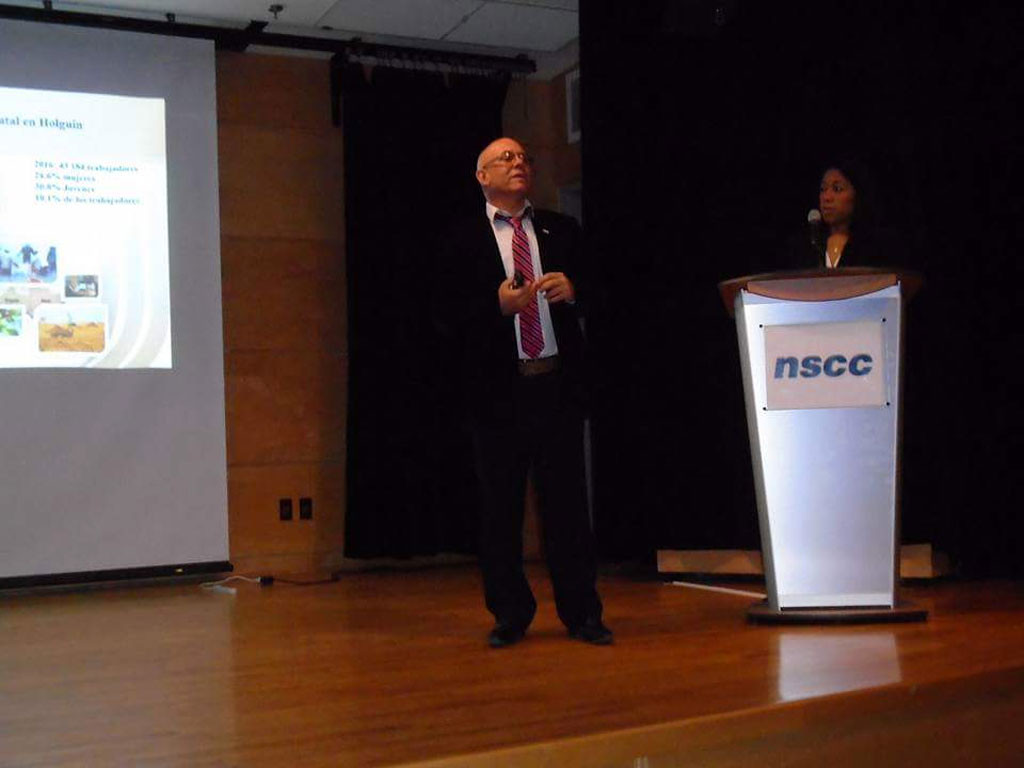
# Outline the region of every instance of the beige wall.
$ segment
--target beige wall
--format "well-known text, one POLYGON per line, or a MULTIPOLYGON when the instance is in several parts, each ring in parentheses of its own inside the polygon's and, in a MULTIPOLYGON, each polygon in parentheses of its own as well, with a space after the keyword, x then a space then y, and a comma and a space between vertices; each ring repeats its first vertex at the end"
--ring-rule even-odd
POLYGON ((506 133, 521 140, 527 145, 537 161, 535 184, 531 198, 536 206, 558 210, 558 188, 581 183, 580 143, 569 144, 567 139, 565 77, 564 72, 549 81, 518 80, 511 83, 503 114, 503 125, 506 133))
MULTIPOLYGON (((344 231, 343 146, 341 129, 331 125, 328 63, 322 60, 221 52, 217 61, 229 513, 231 561, 239 573, 316 574, 347 566, 342 558, 345 505, 345 435, 347 404, 347 332, 344 231), (302 495, 314 498, 313 521, 297 520, 297 502, 302 495), (296 518, 287 523, 278 520, 278 498, 294 499, 296 518)), ((507 133, 522 137, 539 160, 535 203, 557 209, 557 187, 579 180, 579 146, 566 144, 564 77, 548 83, 518 81, 511 86, 504 116, 507 133)), ((537 554, 536 520, 530 514, 526 534, 528 554, 537 554)))
POLYGON ((342 132, 331 125, 328 70, 326 61, 222 52, 217 62, 229 513, 231 559, 237 570, 312 571, 341 554, 344 515, 347 354, 342 132), (277 501, 282 496, 296 500, 296 520, 279 522, 277 501), (314 498, 313 520, 297 520, 297 499, 303 495, 314 498))

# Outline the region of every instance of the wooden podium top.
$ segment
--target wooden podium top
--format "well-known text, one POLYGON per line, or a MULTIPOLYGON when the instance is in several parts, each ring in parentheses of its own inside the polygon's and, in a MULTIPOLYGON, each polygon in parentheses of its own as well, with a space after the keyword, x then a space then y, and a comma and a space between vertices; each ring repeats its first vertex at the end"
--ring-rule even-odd
POLYGON ((718 283, 719 290, 729 315, 733 315, 736 294, 741 290, 767 297, 793 301, 826 301, 846 299, 868 294, 896 284, 901 284, 903 297, 908 301, 924 282, 922 276, 914 271, 900 268, 848 267, 833 269, 817 269, 766 273, 736 278, 718 283))

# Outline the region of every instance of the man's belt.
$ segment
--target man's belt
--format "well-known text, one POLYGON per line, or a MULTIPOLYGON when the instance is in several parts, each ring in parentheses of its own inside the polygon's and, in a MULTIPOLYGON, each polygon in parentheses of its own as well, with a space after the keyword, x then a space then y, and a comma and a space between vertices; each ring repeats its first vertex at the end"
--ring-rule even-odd
POLYGON ((533 376, 545 374, 553 372, 559 369, 561 365, 560 357, 557 354, 552 356, 535 359, 520 359, 518 362, 518 371, 521 376, 533 376))

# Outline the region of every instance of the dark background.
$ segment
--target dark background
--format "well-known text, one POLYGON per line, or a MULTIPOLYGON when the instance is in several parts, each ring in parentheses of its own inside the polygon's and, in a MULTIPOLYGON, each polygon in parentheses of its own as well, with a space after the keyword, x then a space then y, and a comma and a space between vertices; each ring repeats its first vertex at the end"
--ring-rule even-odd
POLYGON ((408 557, 445 552, 475 552, 477 495, 469 442, 460 422, 455 360, 431 324, 432 305, 448 292, 434 260, 443 257, 448 219, 484 206, 473 171, 478 151, 499 134, 508 78, 382 67, 369 71, 354 63, 339 70, 345 147, 346 239, 349 328, 349 405, 347 429, 347 473, 346 556, 359 558, 408 557))
MULTIPOLYGON (((927 283, 908 308, 905 386, 902 538, 905 543, 930 542, 951 555, 960 574, 976 576, 1024 574, 1016 371, 1022 341, 1016 329, 1018 225, 1024 213, 1020 143, 1022 10, 1011 3, 736 0, 635 0, 629 3, 580 3, 584 230, 590 264, 604 293, 587 320, 598 377, 592 418, 596 533, 603 558, 651 565, 656 549, 760 548, 735 330, 716 291, 718 281, 751 273, 796 267, 785 244, 804 230, 826 158, 852 154, 873 172, 878 220, 904 244, 894 262, 923 272, 927 283)), ((427 319, 438 290, 430 263, 445 247, 437 238, 447 221, 482 203, 470 170, 478 149, 500 133, 506 81, 457 75, 352 66, 341 72, 345 145, 350 361, 346 554, 354 558, 474 551, 476 501, 470 453, 459 423, 453 367, 427 319)))
POLYGON ((718 280, 789 267, 784 246, 816 204, 822 162, 838 153, 857 155, 873 172, 883 222, 901 232, 907 250, 898 263, 924 272, 927 284, 908 309, 902 540, 933 543, 950 554, 965 575, 1021 574, 1024 552, 1021 522, 1017 389, 1010 366, 1020 355, 1015 257, 1022 206, 1020 141, 1022 12, 1016 4, 988 2, 640 2, 625 4, 580 3, 585 234, 608 300, 589 324, 601 374, 594 430, 597 535, 606 559, 649 559, 655 549, 759 547, 735 330, 716 292, 718 280))

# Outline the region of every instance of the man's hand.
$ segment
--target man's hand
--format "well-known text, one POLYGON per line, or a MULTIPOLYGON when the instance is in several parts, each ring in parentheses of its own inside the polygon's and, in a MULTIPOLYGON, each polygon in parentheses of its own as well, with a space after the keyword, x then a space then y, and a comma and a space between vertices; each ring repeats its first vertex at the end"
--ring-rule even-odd
POLYGON ((575 301, 575 292, 573 284, 565 274, 560 272, 545 273, 536 283, 536 290, 542 292, 549 303, 570 302, 575 301))
POLYGON ((539 282, 535 281, 527 282, 518 288, 513 287, 513 279, 504 280, 499 286, 498 296, 501 313, 506 316, 517 314, 526 308, 535 295, 538 289, 539 282))

